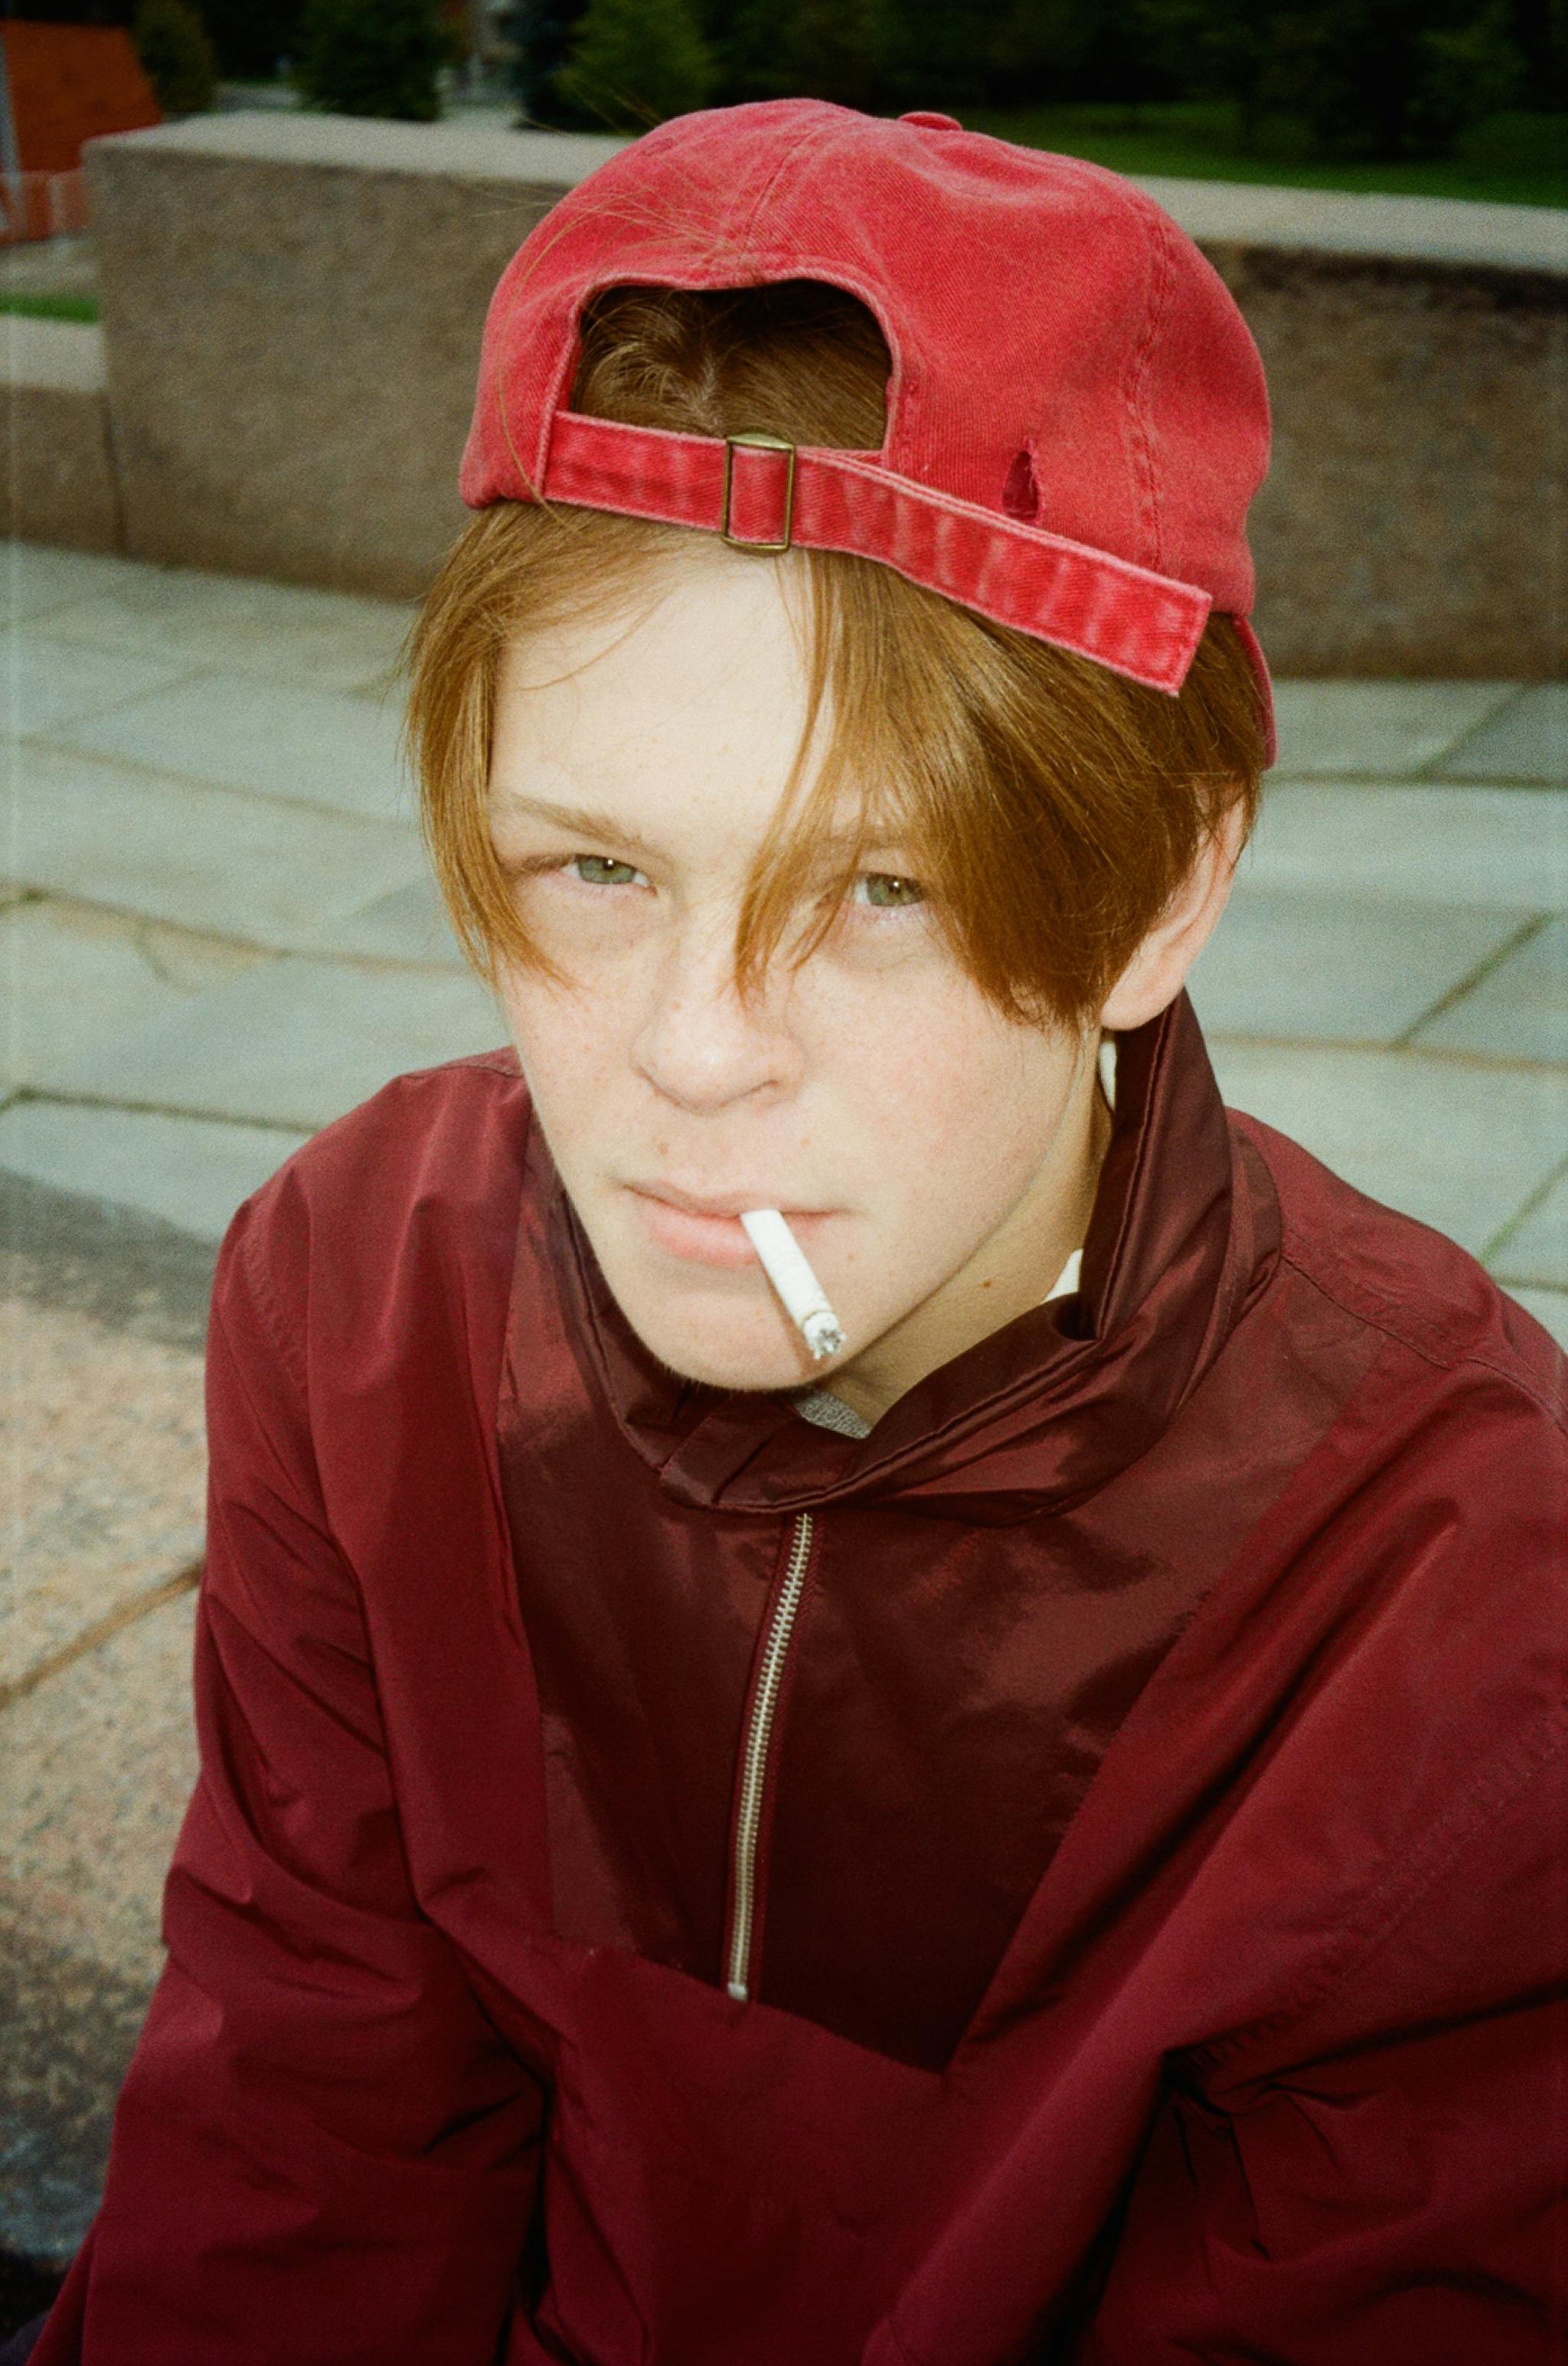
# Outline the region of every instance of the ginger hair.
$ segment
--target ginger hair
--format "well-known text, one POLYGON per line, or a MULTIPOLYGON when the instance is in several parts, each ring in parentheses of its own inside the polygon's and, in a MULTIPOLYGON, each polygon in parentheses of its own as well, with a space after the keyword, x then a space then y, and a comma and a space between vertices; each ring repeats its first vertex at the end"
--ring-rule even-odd
MULTIPOLYGON (((737 980, 748 991, 784 942, 801 959, 831 924, 831 898, 803 933, 797 922, 803 895, 820 896, 820 828, 860 815, 837 886, 847 888, 871 839, 893 826, 912 849, 950 949, 994 1005, 1022 1023, 1080 1022, 1094 1013, 1231 808, 1251 828, 1265 760, 1256 681, 1228 616, 1212 615, 1181 690, 1173 697, 976 614, 860 556, 798 548, 768 563, 795 571, 806 632, 809 702, 795 766, 743 902, 737 945, 737 980), (806 780, 806 752, 820 718, 826 727, 816 776, 806 780)), ((489 834, 486 804, 496 679, 507 645, 544 626, 629 611, 651 597, 698 531, 570 505, 501 501, 480 513, 456 541, 410 637, 408 738, 420 784, 423 835, 457 935, 479 975, 493 984, 498 960, 550 970, 527 938, 489 834)), ((857 299, 818 282, 800 281, 726 291, 615 287, 586 309, 570 408, 637 424, 710 435, 762 430, 804 444, 874 451, 883 443, 889 355, 876 319, 857 299)))

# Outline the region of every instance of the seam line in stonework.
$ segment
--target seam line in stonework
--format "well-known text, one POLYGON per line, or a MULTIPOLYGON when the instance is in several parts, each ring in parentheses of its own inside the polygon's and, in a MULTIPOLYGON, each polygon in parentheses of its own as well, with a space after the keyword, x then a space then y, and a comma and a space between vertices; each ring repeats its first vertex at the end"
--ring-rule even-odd
MULTIPOLYGON (((1547 928, 1554 915, 1548 911, 1528 917, 1509 936, 1439 997, 1393 1040, 1392 1048, 1428 1048, 1413 1042, 1418 1032, 1461 1002, 1482 982, 1547 928)), ((1558 1065, 1549 1058, 1543 1065, 1558 1065)))
POLYGON ((1273 1050, 1305 1053, 1325 1050, 1362 1058, 1398 1056, 1403 1065, 1445 1065, 1482 1073, 1542 1077, 1561 1076, 1562 1064, 1553 1057, 1495 1053, 1433 1042, 1329 1035, 1311 1036, 1240 1032, 1233 1028, 1210 1027, 1204 1030, 1206 1042, 1236 1047, 1237 1051, 1273 1050))
POLYGON ((146 1099, 112 1098, 108 1096, 52 1090, 35 1087, 23 1087, 15 1095, 18 1101, 82 1109, 151 1114, 181 1120, 195 1121, 258 1131, 310 1133, 320 1130, 321 1120, 280 1116, 252 1116, 221 1110, 146 1099))
MULTIPOLYGON (((1568 1175, 1568 1159, 1564 1159, 1550 1171, 1496 1231, 1481 1252, 1480 1261, 1485 1264, 1504 1255, 1511 1239, 1539 1211, 1568 1175)), ((1517 1286, 1562 1289, 1562 1281, 1540 1284, 1524 1283, 1517 1286)))
POLYGON ((1423 779, 1438 766, 1450 761, 1484 730, 1522 705, 1529 684, 1515 682, 1496 703, 1454 733, 1442 748, 1430 756, 1417 771, 1423 779))
POLYGON ((129 1598, 18 1677, 0 1684, 0 1713, 28 1695, 117 1634, 197 1585, 204 1562, 198 1559, 149 1590, 129 1598))

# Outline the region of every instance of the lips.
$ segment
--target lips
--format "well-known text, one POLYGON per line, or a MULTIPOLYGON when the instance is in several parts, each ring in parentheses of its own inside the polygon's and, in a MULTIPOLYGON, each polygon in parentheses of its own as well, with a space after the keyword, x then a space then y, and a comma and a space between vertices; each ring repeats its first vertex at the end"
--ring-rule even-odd
MULTIPOLYGON (((743 1211, 771 1203, 764 1194, 703 1197, 680 1192, 661 1183, 656 1186, 630 1185, 626 1189, 649 1244, 668 1256, 691 1263, 761 1272, 761 1266, 738 1216, 743 1211)), ((826 1211, 784 1211, 791 1223, 808 1234, 827 1219, 826 1211)))
MULTIPOLYGON (((694 1215, 737 1220, 744 1212, 778 1204, 766 1189, 752 1192, 699 1196, 663 1183, 651 1184, 633 1184, 626 1187, 643 1196, 694 1215)), ((808 1216, 821 1211, 785 1209, 782 1211, 792 1222, 798 1216, 808 1216)))

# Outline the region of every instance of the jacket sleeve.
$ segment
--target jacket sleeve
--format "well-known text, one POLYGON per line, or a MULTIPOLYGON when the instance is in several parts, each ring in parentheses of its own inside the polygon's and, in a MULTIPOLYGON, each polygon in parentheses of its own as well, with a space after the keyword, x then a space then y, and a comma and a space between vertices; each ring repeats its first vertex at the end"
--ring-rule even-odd
POLYGON ((1499 1752, 1512 1777, 1495 1811, 1477 1820, 1418 1898, 1395 1897, 1382 1927, 1343 1957, 1314 2009, 1177 2059, 1134 2184, 1100 2303, 1073 2356, 1076 2366, 1141 2366, 1263 2358, 1279 2366, 1559 2366, 1568 2355, 1568 1708, 1557 1707, 1499 1752))
POLYGON ((209 1545, 198 1607, 194 1675, 201 1769, 164 1891, 166 1963, 118 2101, 102 2205, 36 2352, 35 2366, 136 2366, 176 2360, 234 2366, 488 2366, 496 2355, 535 2195, 543 2093, 479 2009, 454 1948, 423 1915, 411 1890, 356 1583, 329 1532, 316 1472, 303 1373, 251 1228, 254 1201, 236 1218, 218 1263, 208 1356, 209 1545))

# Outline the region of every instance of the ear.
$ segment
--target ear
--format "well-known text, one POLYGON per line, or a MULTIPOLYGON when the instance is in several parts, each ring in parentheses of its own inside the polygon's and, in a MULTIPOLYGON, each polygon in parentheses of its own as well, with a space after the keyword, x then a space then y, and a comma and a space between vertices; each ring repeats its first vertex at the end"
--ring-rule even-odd
POLYGON ((1109 1031, 1129 1031, 1154 1019, 1174 1000, 1224 909, 1245 838, 1241 806, 1233 804, 1212 838, 1204 840, 1190 873, 1157 921, 1139 945, 1111 992, 1100 1014, 1100 1027, 1109 1031))

